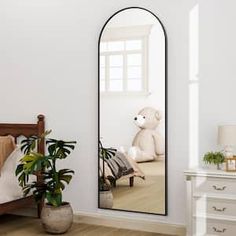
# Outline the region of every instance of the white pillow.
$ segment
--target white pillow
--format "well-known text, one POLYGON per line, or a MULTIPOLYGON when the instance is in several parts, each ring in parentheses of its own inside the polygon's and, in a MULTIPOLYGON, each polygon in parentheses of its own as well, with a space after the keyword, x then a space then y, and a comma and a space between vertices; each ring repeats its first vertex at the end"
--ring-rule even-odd
POLYGON ((9 156, 6 160, 2 168, 1 174, 2 172, 2 174, 13 173, 13 170, 15 175, 15 169, 20 160, 24 155, 21 151, 19 146, 17 146, 14 150, 9 156))
POLYGON ((15 149, 10 155, 5 162, 3 166, 1 171, 0 184, 0 188, 1 192, 0 197, 4 197, 12 200, 17 198, 22 197, 22 188, 19 186, 17 177, 15 175, 15 171, 16 167, 19 162, 19 161, 23 156, 23 155, 19 147, 16 147, 15 149))
MULTIPOLYGON (((17 146, 13 152, 10 155, 5 162, 3 167, 1 171, 0 182, 0 203, 20 198, 23 196, 22 188, 19 185, 17 176, 15 176, 15 172, 16 168, 19 163, 20 160, 24 155, 21 151, 19 146, 17 146), (5 201, 2 200, 5 199, 5 201)), ((34 176, 30 176, 30 182, 35 180, 37 178, 34 176)))

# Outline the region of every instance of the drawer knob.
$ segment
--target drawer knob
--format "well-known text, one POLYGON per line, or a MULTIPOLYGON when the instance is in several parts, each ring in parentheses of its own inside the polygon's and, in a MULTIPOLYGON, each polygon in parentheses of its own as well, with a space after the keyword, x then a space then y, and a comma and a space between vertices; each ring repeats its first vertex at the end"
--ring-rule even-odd
POLYGON ((214 185, 212 186, 215 190, 220 191, 222 191, 226 189, 226 186, 220 187, 218 187, 214 185))
POLYGON ((225 207, 220 209, 221 208, 218 208, 214 206, 212 208, 216 211, 221 212, 223 212, 227 209, 225 207))
POLYGON ((217 227, 213 227, 214 232, 221 233, 223 233, 227 230, 225 228, 221 230, 216 228, 217 227))

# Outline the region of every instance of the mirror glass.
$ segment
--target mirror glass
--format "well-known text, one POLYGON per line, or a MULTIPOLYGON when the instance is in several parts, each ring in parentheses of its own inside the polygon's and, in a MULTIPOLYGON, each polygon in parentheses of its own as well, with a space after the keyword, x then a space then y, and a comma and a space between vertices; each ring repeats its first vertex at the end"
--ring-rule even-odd
POLYGON ((98 202, 99 208, 167 215, 167 209, 166 158, 167 148, 166 137, 166 122, 167 118, 166 109, 166 36, 163 26, 158 18, 148 10, 140 8, 128 8, 115 13, 106 23, 101 32, 99 40, 99 158, 98 183, 99 187, 98 202))

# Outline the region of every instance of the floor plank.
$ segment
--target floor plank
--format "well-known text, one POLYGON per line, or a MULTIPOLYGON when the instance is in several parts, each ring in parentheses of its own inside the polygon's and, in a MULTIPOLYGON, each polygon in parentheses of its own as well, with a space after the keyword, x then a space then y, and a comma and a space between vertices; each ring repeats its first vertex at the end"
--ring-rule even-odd
MULTIPOLYGON (((47 235, 43 230, 41 226, 40 220, 36 218, 18 216, 6 215, 2 215, 0 218, 0 235, 3 236, 34 236, 34 235, 38 236, 47 235)), ((83 224, 74 223, 68 233, 64 234, 70 236, 78 236, 76 235, 83 236, 169 236, 167 235, 163 235, 155 233, 144 232, 122 229, 95 225, 83 224)))

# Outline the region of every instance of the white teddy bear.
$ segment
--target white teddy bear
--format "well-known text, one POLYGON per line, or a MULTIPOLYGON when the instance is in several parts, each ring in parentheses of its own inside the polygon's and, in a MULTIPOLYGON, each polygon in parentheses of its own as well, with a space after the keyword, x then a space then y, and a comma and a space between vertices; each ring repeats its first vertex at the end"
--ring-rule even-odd
POLYGON ((159 155, 164 155, 165 153, 165 142, 163 137, 162 136, 156 129, 160 123, 162 117, 159 111, 151 107, 144 107, 138 114, 134 119, 136 125, 141 129, 136 135, 133 141, 132 146, 128 151, 128 155, 134 159, 137 162, 151 161, 157 159, 159 155))

